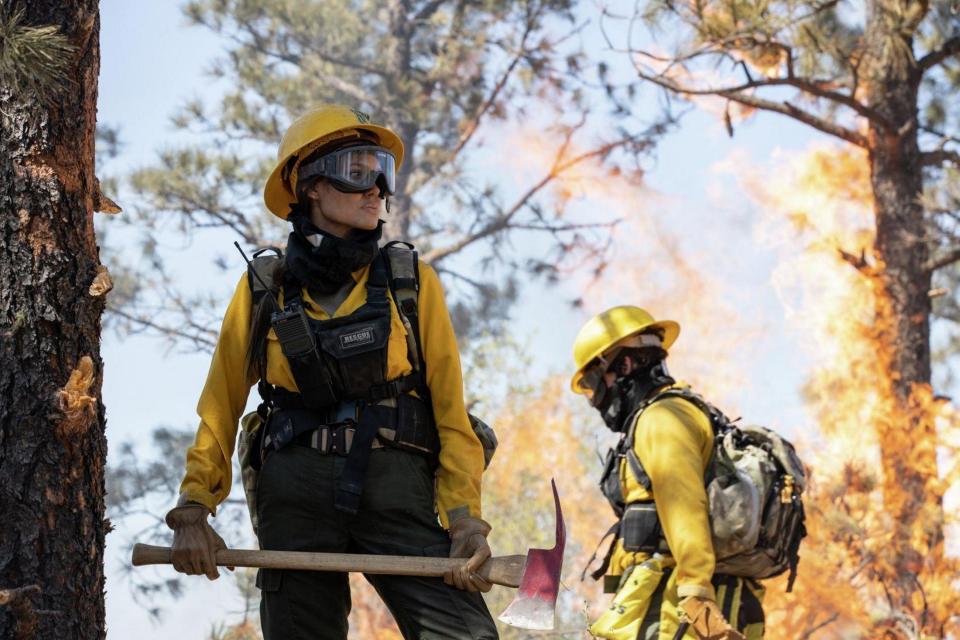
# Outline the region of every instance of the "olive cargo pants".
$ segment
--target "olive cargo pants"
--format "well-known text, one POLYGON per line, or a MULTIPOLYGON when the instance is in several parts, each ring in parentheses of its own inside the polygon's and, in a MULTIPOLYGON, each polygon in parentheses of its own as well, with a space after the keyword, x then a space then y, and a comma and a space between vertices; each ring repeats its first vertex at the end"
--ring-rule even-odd
MULTIPOLYGON (((257 489, 260 546, 264 549, 446 557, 449 553, 450 539, 437 520, 434 504, 434 480, 427 461, 423 456, 389 448, 372 450, 359 512, 354 516, 334 509, 335 478, 342 472, 346 459, 338 455, 324 455, 310 448, 292 445, 268 455, 260 472, 257 489)), ((340 640, 347 637, 347 619, 351 605, 348 577, 345 573, 261 569, 256 580, 261 590, 261 623, 265 640, 340 640)), ((378 575, 366 575, 394 617, 404 638, 430 640, 490 640, 498 637, 495 625, 480 594, 461 591, 444 584, 441 578, 378 575)))

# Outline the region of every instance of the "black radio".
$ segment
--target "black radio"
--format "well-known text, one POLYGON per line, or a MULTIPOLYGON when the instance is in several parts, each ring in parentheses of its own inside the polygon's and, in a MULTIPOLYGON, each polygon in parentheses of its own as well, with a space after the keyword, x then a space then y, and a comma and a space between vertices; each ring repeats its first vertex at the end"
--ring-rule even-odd
POLYGON ((291 304, 285 310, 274 312, 271 317, 271 323, 279 341, 284 355, 289 359, 297 359, 317 354, 317 349, 314 334, 311 328, 306 314, 302 306, 291 304))

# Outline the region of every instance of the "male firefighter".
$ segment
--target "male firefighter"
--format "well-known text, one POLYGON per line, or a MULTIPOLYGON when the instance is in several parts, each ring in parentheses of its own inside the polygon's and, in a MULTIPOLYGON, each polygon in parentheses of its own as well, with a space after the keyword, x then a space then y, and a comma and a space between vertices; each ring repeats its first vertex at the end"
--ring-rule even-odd
POLYGON ((671 320, 657 321, 645 310, 632 306, 618 306, 597 315, 580 330, 574 345, 575 372, 571 385, 574 392, 585 396, 611 430, 622 435, 618 445, 609 452, 601 486, 620 520, 611 531, 617 533, 601 569, 594 573, 595 579, 606 573, 605 588, 616 592, 612 604, 590 627, 592 635, 613 640, 752 639, 763 638, 762 588, 755 581, 713 573, 715 565, 704 476, 715 443, 710 419, 698 405, 688 399, 667 371, 665 359, 681 328, 671 320))

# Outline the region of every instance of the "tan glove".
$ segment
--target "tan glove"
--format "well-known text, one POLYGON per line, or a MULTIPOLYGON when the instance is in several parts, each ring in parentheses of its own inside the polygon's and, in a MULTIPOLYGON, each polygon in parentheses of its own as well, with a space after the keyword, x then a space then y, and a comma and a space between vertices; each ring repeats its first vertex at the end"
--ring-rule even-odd
POLYGON ((745 640, 744 636, 731 626, 724 617, 717 603, 712 600, 691 596, 681 601, 679 605, 682 613, 681 620, 689 621, 699 640, 745 640))
POLYGON ((174 532, 172 551, 172 562, 175 569, 179 572, 191 575, 205 574, 211 581, 219 577, 216 560, 216 550, 228 548, 224 541, 213 529, 207 521, 207 517, 210 513, 209 509, 203 505, 187 501, 182 495, 176 507, 169 511, 166 516, 166 523, 174 532))
POLYGON ((492 527, 482 519, 470 517, 464 517, 450 524, 449 529, 451 540, 450 558, 470 558, 460 569, 448 571, 444 576, 444 582, 459 589, 475 592, 479 591, 486 592, 492 588, 492 584, 488 582, 475 573, 479 568, 492 554, 486 538, 492 527))

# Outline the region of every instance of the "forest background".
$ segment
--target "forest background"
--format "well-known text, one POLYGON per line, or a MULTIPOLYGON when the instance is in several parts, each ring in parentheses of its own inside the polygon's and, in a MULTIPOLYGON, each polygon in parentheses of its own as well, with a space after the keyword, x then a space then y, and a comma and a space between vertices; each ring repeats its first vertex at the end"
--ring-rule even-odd
MULTIPOLYGON (((783 581, 771 583, 770 618, 780 637, 857 638, 875 628, 898 629, 936 617, 941 634, 955 632, 957 491, 945 491, 956 478, 957 423, 949 397, 956 394, 955 226, 945 222, 933 249, 946 248, 933 288, 934 388, 920 407, 933 425, 940 472, 926 478, 942 514, 915 524, 939 520, 946 533, 946 560, 919 571, 926 589, 901 589, 886 581, 897 569, 881 554, 890 519, 875 502, 883 482, 879 461, 883 386, 877 383, 878 331, 873 276, 871 195, 865 154, 852 142, 737 101, 734 94, 679 103, 636 74, 676 83, 662 59, 673 38, 629 22, 634 3, 523 3, 492 2, 471 29, 486 36, 449 55, 468 72, 480 69, 485 91, 506 82, 475 129, 449 125, 484 100, 483 92, 418 104, 418 121, 430 124, 414 186, 443 179, 448 191, 399 200, 391 232, 407 236, 441 264, 463 343, 469 398, 501 435, 502 449, 485 478, 485 514, 494 526, 494 551, 508 554, 549 541, 547 478, 557 476, 572 531, 558 624, 566 637, 583 637, 586 618, 606 601, 597 584, 579 582, 579 571, 611 518, 596 488, 597 456, 611 441, 597 418, 566 390, 573 336, 588 316, 613 304, 639 304, 684 326, 671 363, 673 371, 735 416, 766 424, 795 439, 814 471, 811 525, 795 596, 782 595, 783 581), (441 153, 463 143, 463 154, 445 166, 441 153), (528 48, 514 68, 510 66, 518 45, 528 48)), ((362 103, 373 97, 319 63, 293 84, 270 78, 265 58, 237 54, 244 42, 260 44, 252 30, 222 17, 231 10, 255 23, 269 10, 288 11, 291 3, 197 2, 178 7, 173 3, 103 1, 97 171, 107 194, 125 210, 97 222, 103 258, 114 277, 103 341, 103 401, 108 417, 108 512, 116 528, 107 538, 107 621, 111 633, 149 638, 253 638, 256 600, 247 572, 212 583, 176 578, 170 569, 128 570, 129 542, 166 535, 157 521, 171 502, 221 310, 244 266, 230 244, 282 238, 283 228, 258 209, 257 165, 286 114, 236 92, 238 78, 263 97, 285 92, 284 108, 294 111, 318 100, 317 87, 362 103)), ((935 138, 946 168, 931 163, 925 216, 956 218, 955 134, 935 138)), ((388 617, 358 580, 353 625, 355 637, 394 637, 388 617)), ((948 132, 957 122, 948 107, 957 83, 955 43, 945 61, 945 89, 924 104, 948 132)), ((251 545, 237 486, 233 506, 214 524, 234 544, 251 545)), ((929 18, 946 43, 956 42, 955 5, 934 2, 929 18)), ((780 54, 738 42, 757 78, 781 62, 780 54)), ((377 117, 396 116, 396 103, 365 106, 377 117)), ((508 594, 496 589, 488 600, 497 614, 508 594)), ((717 81, 720 73, 701 71, 684 79, 717 81)))

